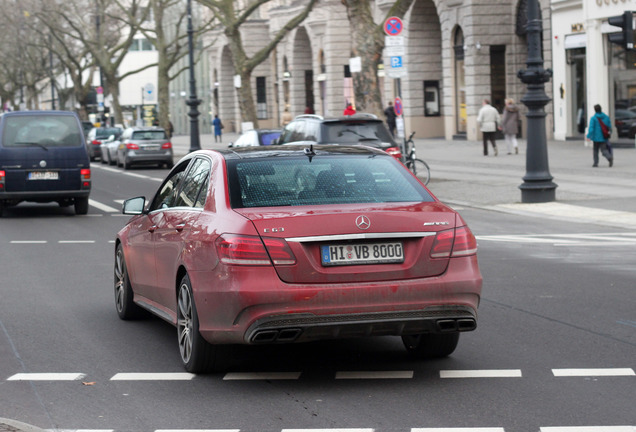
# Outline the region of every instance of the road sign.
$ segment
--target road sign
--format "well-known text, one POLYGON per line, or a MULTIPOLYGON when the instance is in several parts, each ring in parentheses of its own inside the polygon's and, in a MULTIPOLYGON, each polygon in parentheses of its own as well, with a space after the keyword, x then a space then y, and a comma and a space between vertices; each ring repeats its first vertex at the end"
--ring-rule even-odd
POLYGON ((404 46, 404 37, 400 36, 385 36, 385 47, 400 46, 404 46))
POLYGON ((406 67, 402 67, 400 68, 389 68, 385 69, 386 76, 393 79, 398 78, 403 78, 407 76, 408 74, 407 69, 406 67))
POLYGON ((403 106, 402 101, 400 97, 396 97, 394 103, 394 111, 396 115, 397 116, 401 116, 403 113, 403 106))
POLYGON ((403 64, 402 61, 402 57, 400 56, 394 56, 390 58, 390 62, 391 68, 401 68, 403 64))
POLYGON ((99 94, 103 94, 103 87, 100 86, 96 88, 96 93, 99 94))
POLYGON ((401 19, 397 17, 388 17, 384 24, 384 30, 387 35, 392 36, 398 36, 402 32, 403 28, 403 24, 401 19))
POLYGON ((405 54, 405 49, 403 45, 398 45, 396 46, 385 46, 384 51, 385 55, 386 55, 390 57, 397 56, 404 56, 405 54))

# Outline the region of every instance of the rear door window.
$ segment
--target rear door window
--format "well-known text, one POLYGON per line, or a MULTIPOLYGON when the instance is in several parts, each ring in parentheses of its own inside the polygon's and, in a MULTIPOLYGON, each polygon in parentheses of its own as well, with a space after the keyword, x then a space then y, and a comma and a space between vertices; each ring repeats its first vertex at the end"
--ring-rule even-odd
POLYGON ((3 147, 18 147, 22 148, 31 147, 62 147, 79 146, 83 144, 82 139, 82 132, 76 118, 71 115, 14 115, 5 117, 2 140, 3 147))

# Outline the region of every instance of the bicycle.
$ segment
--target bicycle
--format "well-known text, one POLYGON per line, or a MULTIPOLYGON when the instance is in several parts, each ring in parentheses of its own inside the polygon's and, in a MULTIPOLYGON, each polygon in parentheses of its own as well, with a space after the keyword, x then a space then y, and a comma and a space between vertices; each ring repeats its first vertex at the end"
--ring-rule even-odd
POLYGON ((416 157, 416 152, 414 143, 412 139, 416 132, 412 132, 408 139, 409 140, 405 140, 405 150, 407 153, 405 160, 405 166, 410 170, 426 185, 430 182, 430 168, 426 162, 416 157))

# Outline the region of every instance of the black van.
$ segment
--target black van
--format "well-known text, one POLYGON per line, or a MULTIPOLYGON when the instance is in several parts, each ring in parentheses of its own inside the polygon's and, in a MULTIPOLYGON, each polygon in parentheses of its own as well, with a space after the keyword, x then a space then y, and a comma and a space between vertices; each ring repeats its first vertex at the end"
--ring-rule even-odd
POLYGON ((43 202, 57 202, 64 207, 74 205, 75 214, 87 214, 89 205, 89 195, 91 188, 91 176, 90 163, 85 144, 85 139, 79 118, 75 113, 63 111, 17 111, 0 114, 0 217, 5 207, 16 205, 22 201, 43 202))

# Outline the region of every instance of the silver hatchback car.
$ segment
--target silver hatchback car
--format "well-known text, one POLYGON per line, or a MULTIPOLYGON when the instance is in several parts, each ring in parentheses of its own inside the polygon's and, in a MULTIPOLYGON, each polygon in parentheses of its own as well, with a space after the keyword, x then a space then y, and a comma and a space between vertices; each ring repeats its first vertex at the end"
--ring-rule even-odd
POLYGON ((117 149, 117 166, 128 169, 134 164, 153 164, 164 165, 168 168, 172 168, 174 164, 173 157, 173 150, 171 142, 163 128, 157 127, 131 127, 126 129, 122 135, 120 144, 117 149))

